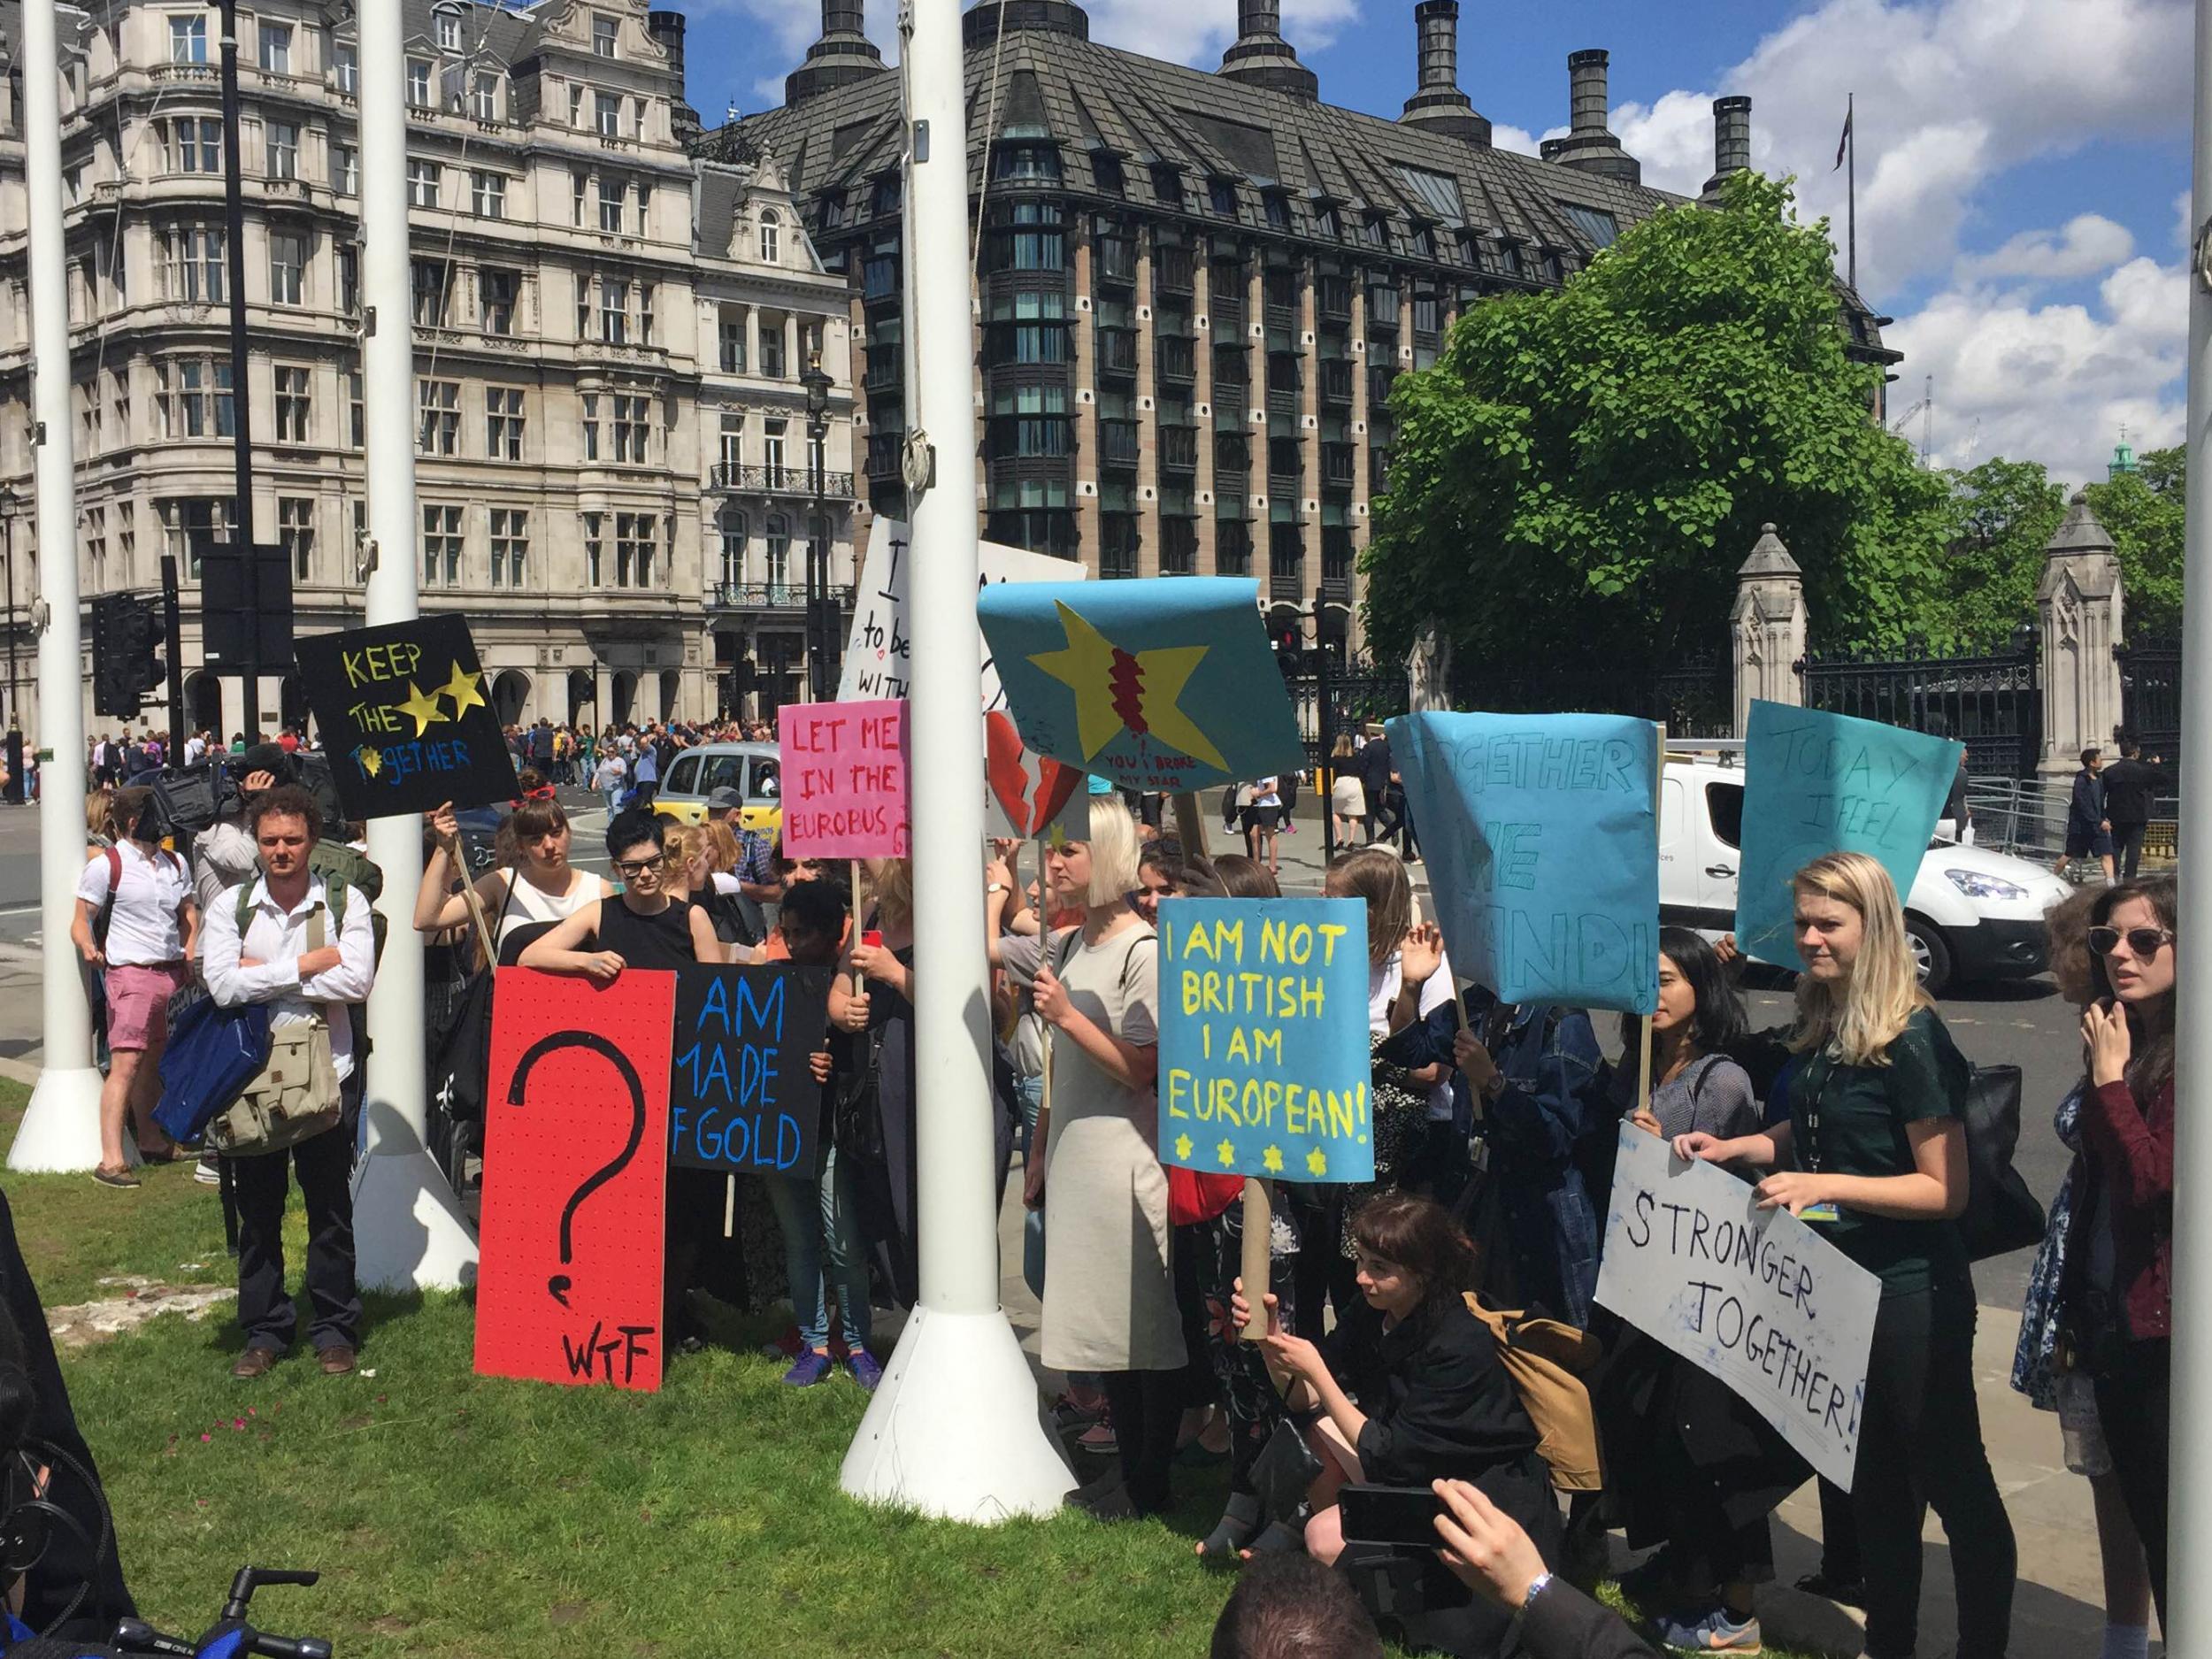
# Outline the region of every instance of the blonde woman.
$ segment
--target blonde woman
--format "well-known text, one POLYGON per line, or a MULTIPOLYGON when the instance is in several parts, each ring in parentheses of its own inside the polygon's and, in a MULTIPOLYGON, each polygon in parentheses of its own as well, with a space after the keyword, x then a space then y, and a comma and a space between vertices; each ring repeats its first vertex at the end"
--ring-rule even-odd
MULTIPOLYGON (((1789 1119, 1759 1133, 1724 1140, 1701 1132, 1675 1137, 1678 1156, 1769 1170, 1755 1189, 1761 1209, 1789 1208, 1883 1283, 1870 1359, 1853 1502, 1865 1568, 1868 1659, 1909 1659, 1915 1652, 1922 1566, 1921 1514, 1930 1503, 1943 1521, 1952 1555, 1958 1611, 1959 1659, 2003 1659, 2017 1564, 2015 1539, 1984 1449, 1971 1366, 1976 1307, 1964 1246, 1953 1223, 1967 1203, 1968 1169, 1962 1110, 1970 1071, 1920 986, 1896 891, 1883 866, 1863 854, 1838 852, 1812 861, 1793 878, 1795 939, 1803 963, 1793 1048, 1803 1057, 1788 1087, 1789 1119)), ((1699 1627, 1663 1628, 1668 1643, 1724 1652, 1743 1633, 1707 1617, 1699 1627)))
POLYGON ((1331 789, 1331 810, 1335 816, 1335 838, 1340 846, 1356 846, 1361 841, 1368 810, 1364 786, 1357 772, 1357 752, 1351 733, 1342 732, 1338 734, 1330 757, 1331 789))
POLYGON ((1077 1502, 1102 1518, 1156 1513, 1169 1507, 1187 1352, 1171 1274, 1168 1187, 1156 1151, 1157 940, 1153 929, 1126 902, 1139 876, 1139 841, 1128 810, 1112 797, 1092 797, 1088 841, 1066 842, 1048 853, 1045 870, 1053 908, 1080 910, 1081 926, 1055 939, 1035 973, 1033 996, 1050 1043, 1053 1094, 1041 1171, 1048 1250, 1042 1303, 1042 1353, 1048 1367, 1102 1373, 1118 1443, 1118 1468, 1079 1493, 1077 1502))

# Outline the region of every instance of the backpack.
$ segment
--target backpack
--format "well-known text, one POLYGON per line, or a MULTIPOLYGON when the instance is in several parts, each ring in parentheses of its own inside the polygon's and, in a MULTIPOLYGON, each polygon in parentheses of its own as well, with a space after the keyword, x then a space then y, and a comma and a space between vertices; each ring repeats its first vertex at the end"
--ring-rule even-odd
POLYGON ((1540 1436, 1539 1454, 1549 1469, 1554 1487, 1569 1493, 1602 1490, 1602 1466, 1589 1387, 1584 1379, 1603 1357, 1602 1344, 1594 1337, 1557 1320, 1489 1309, 1471 1291, 1463 1294, 1469 1310, 1490 1328, 1497 1342, 1499 1356, 1540 1436))
MULTIPOLYGON (((322 877, 330 893, 330 904, 334 927, 342 926, 348 891, 358 891, 372 906, 380 897, 383 887, 383 872, 366 855, 339 841, 319 840, 311 847, 307 862, 311 872, 322 877)), ((372 911, 374 961, 380 964, 388 928, 388 918, 380 911, 372 911)), ((246 911, 241 909, 242 932, 246 911)))

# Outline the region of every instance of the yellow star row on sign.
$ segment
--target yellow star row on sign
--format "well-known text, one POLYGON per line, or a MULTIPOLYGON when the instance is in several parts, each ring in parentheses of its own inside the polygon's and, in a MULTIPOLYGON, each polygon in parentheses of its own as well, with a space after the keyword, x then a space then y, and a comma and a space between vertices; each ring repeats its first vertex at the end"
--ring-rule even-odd
POLYGON ((1179 1160, 1187 1164, 1194 1149, 1194 1143, 1188 1133, 1178 1137, 1175 1146, 1176 1154, 1179 1160))
POLYGON ((468 674, 457 661, 445 685, 426 693, 411 681, 408 682, 409 696, 394 710, 415 720, 415 736, 419 737, 430 725, 458 720, 470 707, 488 707, 480 687, 481 674, 468 674), (440 698, 449 698, 455 706, 449 717, 440 709, 440 698))
POLYGON ((431 724, 443 723, 448 718, 441 710, 436 691, 426 693, 411 681, 408 685, 409 697, 396 706, 396 710, 412 718, 416 722, 414 736, 419 737, 431 724))

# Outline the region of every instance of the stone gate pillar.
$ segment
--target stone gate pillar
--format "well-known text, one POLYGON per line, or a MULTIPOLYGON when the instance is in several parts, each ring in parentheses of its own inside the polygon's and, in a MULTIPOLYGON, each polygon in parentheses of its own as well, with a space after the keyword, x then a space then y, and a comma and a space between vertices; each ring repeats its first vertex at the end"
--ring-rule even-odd
POLYGON ((2046 563, 2036 596, 2041 643, 2042 739, 2038 772, 2067 775, 2078 769, 2080 750, 2091 745, 2108 746, 2118 728, 2122 704, 2121 672, 2113 649, 2123 639, 2123 583, 2114 544, 2082 494, 2078 492, 2046 550, 2046 563))
POLYGON ((1730 619, 1735 695, 1734 732, 1739 738, 1747 735, 1751 703, 1760 700, 1798 705, 1803 702, 1802 681, 1797 667, 1806 653, 1808 618, 1801 568, 1778 538, 1774 524, 1768 523, 1738 573, 1738 593, 1730 619))

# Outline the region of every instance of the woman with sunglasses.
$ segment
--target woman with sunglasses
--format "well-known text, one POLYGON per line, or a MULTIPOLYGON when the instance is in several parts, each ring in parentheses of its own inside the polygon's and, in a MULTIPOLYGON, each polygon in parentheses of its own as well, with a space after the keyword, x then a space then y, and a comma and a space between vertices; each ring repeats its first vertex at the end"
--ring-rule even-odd
MULTIPOLYGON (((1968 1168, 1962 1115, 1970 1071, 1920 985, 1896 890, 1882 864, 1862 853, 1835 852, 1813 860, 1793 877, 1795 941, 1802 961, 1787 1119, 1761 1132, 1726 1139, 1699 1130, 1673 1138, 1677 1156, 1767 1171, 1755 1189, 1759 1209, 1787 1208, 1882 1282, 1870 1350, 1852 1501, 1865 1570, 1868 1659, 1910 1659, 1916 1650, 1924 1509, 1935 1508, 1949 1540, 1958 1612, 1957 1659, 2004 1659, 2017 1567, 2015 1537, 1984 1450, 1972 1363, 1976 1308, 1965 1247, 1954 1222, 1968 1201, 1968 1168)), ((1725 1630, 1708 1632, 1705 1650, 1725 1651, 1725 1630)))
POLYGON ((2177 887, 2170 878, 2125 882, 2101 893, 2092 910, 2088 939, 2097 1000, 2081 1022, 2088 1079, 2081 1109, 2082 1169, 2066 1252, 2062 1356, 2093 1379, 2098 1411, 2116 1477, 2144 1548, 2162 1626, 2165 1624, 2173 1152, 2177 887))

